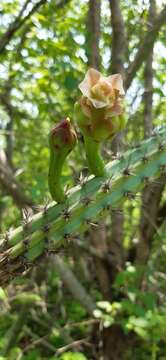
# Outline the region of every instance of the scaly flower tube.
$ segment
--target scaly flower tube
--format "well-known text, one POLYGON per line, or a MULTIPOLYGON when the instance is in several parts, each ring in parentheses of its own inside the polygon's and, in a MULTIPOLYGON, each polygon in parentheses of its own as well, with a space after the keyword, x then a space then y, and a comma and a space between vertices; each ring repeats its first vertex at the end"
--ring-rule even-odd
POLYGON ((48 178, 48 183, 50 192, 53 199, 54 200, 59 203, 64 202, 66 198, 61 182, 61 178, 62 170, 65 160, 69 153, 72 151, 76 144, 77 139, 76 134, 73 127, 70 122, 69 118, 63 120, 59 123, 55 125, 55 126, 51 131, 49 135, 50 157, 49 171, 48 178))
POLYGON ((124 95, 123 82, 122 78, 120 74, 116 74, 106 77, 96 70, 91 67, 86 74, 84 80, 80 83, 79 88, 83 95, 75 105, 75 118, 80 129, 84 137, 85 146, 88 163, 90 171, 97 176, 102 176, 105 174, 104 163, 100 155, 100 143, 107 139, 112 139, 116 133, 122 130, 125 126, 123 99, 124 95))

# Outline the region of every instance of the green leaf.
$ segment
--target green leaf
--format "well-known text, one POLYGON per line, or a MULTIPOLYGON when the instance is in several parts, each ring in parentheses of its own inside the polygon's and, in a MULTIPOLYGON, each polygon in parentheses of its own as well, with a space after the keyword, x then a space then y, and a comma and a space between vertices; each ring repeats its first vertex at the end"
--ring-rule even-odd
POLYGON ((7 300, 7 296, 3 288, 1 286, 0 289, 0 300, 4 301, 7 300))
POLYGON ((79 352, 68 352, 64 354, 60 357, 60 360, 88 360, 86 356, 79 352))
POLYGON ((98 307, 102 309, 103 310, 104 310, 109 313, 110 312, 112 311, 112 306, 110 302, 106 301, 101 301, 97 302, 98 307))
POLYGON ((148 320, 144 318, 137 318, 133 316, 132 315, 129 319, 129 323, 130 323, 135 326, 138 327, 144 328, 148 327, 148 320))

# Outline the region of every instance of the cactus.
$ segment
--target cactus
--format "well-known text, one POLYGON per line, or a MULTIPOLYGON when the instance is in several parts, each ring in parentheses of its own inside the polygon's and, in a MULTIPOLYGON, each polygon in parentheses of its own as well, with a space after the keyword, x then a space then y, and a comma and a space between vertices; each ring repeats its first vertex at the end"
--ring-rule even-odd
POLYGON ((113 209, 117 208, 126 198, 133 199, 134 195, 144 187, 148 181, 152 180, 165 170, 166 166, 166 150, 165 146, 166 132, 166 128, 161 128, 149 139, 134 148, 129 150, 117 159, 110 162, 105 166, 106 174, 104 177, 97 177, 91 176, 78 185, 71 189, 68 193, 65 202, 61 204, 52 203, 44 207, 43 211, 31 217, 27 215, 22 226, 8 232, 2 236, 0 244, 0 286, 10 279, 9 278, 21 273, 32 265, 36 259, 49 252, 57 251, 73 238, 77 230, 82 231, 107 210, 109 206, 113 209))

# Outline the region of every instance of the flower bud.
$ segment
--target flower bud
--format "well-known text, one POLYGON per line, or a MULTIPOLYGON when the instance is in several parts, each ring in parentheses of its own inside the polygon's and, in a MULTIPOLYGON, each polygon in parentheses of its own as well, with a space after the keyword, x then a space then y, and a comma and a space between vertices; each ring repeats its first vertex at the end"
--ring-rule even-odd
POLYGON ((51 131, 50 134, 50 142, 54 149, 59 150, 63 150, 61 151, 67 150, 67 152, 70 152, 74 147, 75 146, 77 137, 74 129, 68 117, 56 125, 55 126, 51 131))
POLYGON ((59 203, 63 202, 67 199, 63 189, 61 179, 62 172, 63 166, 68 155, 72 151, 75 146, 77 138, 74 129, 71 124, 69 118, 63 120, 54 127, 51 131, 49 135, 50 155, 50 160, 48 178, 48 184, 50 193, 53 199, 54 200, 59 203))

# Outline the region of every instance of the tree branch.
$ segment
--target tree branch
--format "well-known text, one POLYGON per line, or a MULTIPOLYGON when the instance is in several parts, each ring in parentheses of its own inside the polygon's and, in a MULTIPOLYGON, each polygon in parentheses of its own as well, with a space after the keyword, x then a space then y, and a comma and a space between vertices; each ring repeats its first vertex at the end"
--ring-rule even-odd
POLYGON ((85 289, 75 276, 71 270, 67 265, 67 264, 63 262, 62 257, 61 259, 58 255, 54 255, 53 259, 54 263, 54 265, 62 280, 68 289, 75 299, 79 301, 82 306, 88 311, 88 313, 92 315, 95 308, 95 304, 93 302, 90 296, 86 291, 85 289))
POLYGON ((11 195, 15 203, 19 208, 23 208, 27 206, 33 206, 33 204, 32 200, 27 197, 24 193, 21 186, 16 180, 12 171, 7 161, 5 154, 3 150, 1 150, 0 153, 0 182, 9 195, 11 195))
POLYGON ((160 29, 164 24, 166 20, 166 5, 156 18, 153 23, 150 30, 147 31, 141 45, 140 46, 137 51, 135 58, 131 64, 129 66, 126 73, 127 73, 125 83, 125 88, 127 89, 129 88, 136 73, 147 58, 151 49, 152 49, 158 35, 160 29))
MULTIPOLYGON (((105 299, 110 299, 111 293, 110 275, 108 271, 108 263, 104 260, 95 256, 93 258, 95 269, 101 291, 105 299)), ((100 221, 99 223, 98 230, 97 228, 94 232, 94 228, 90 229, 90 241, 95 248, 96 248, 97 252, 100 252, 101 254, 106 253, 104 254, 108 253, 107 236, 106 226, 104 222, 105 221, 100 221)))
POLYGON ((87 49, 88 65, 91 67, 98 69, 100 68, 100 54, 99 49, 100 31, 100 27, 101 7, 100 0, 89 0, 89 5, 87 23, 87 40, 86 38, 87 49))
POLYGON ((140 234, 138 246, 137 245, 136 262, 139 264, 145 264, 148 260, 152 242, 155 232, 156 234, 157 228, 157 219, 159 212, 159 208, 163 191, 165 187, 166 181, 166 175, 164 174, 158 179, 149 187, 145 189, 144 188, 143 197, 142 212, 140 222, 140 234))
POLYGON ((2 351, 3 356, 8 356, 11 350, 17 343, 19 336, 24 325, 27 319, 28 313, 28 305, 26 304, 21 307, 20 311, 16 320, 13 324, 9 331, 7 335, 7 341, 5 346, 3 350, 2 351))
MULTIPOLYGON (((125 77, 124 60, 127 47, 127 43, 126 36, 125 26, 122 14, 120 7, 120 3, 119 0, 109 0, 110 7, 111 13, 112 37, 111 56, 111 61, 110 68, 112 73, 121 73, 124 79, 125 77)), ((123 228, 124 218, 123 211, 119 209, 119 210, 113 212, 111 217, 112 221, 111 226, 111 238, 110 242, 111 246, 111 251, 114 253, 117 267, 122 266, 124 260, 123 241, 123 228)), ((112 141, 112 149, 114 154, 122 150, 122 140, 123 134, 121 133, 112 141)), ((111 280, 114 281, 115 275, 117 271, 116 266, 113 266, 111 274, 111 280)))
POLYGON ((6 47, 16 32, 23 26, 25 22, 27 22, 30 18, 41 6, 47 2, 47 0, 41 0, 35 4, 29 12, 25 17, 22 17, 23 14, 27 7, 30 2, 30 0, 27 0, 20 11, 20 12, 14 21, 9 26, 9 27, 3 35, 1 36, 0 41, 0 54, 2 54, 6 49, 6 47))
MULTIPOLYGON (((154 43, 149 53, 145 64, 144 75, 144 92, 143 96, 144 110, 144 137, 147 138, 151 136, 152 132, 152 127, 153 107, 153 53, 154 43)), ((148 30, 151 31, 152 23, 153 25, 156 15, 156 7, 155 0, 151 0, 149 11, 148 22, 148 30)))
MULTIPOLYGON (((100 66, 100 52, 99 48, 100 34, 100 27, 101 5, 101 0, 89 0, 89 4, 87 24, 87 36, 86 40, 87 44, 87 49, 88 65, 93 67, 99 70, 100 66)), ((102 294, 108 298, 110 293, 110 286, 109 275, 107 269, 103 260, 98 258, 94 255, 93 261, 96 274, 102 294)), ((103 251, 107 252, 106 249, 106 229, 104 225, 104 222, 100 223, 98 229, 90 230, 90 241, 93 245, 97 252, 103 253, 103 251)))
POLYGON ((120 72, 123 77, 125 74, 124 65, 125 55, 127 47, 127 43, 126 36, 125 26, 124 22, 119 3, 119 0, 109 0, 109 1, 111 12, 112 35, 111 58, 111 64, 110 69, 113 74, 118 72, 119 74, 120 72))

